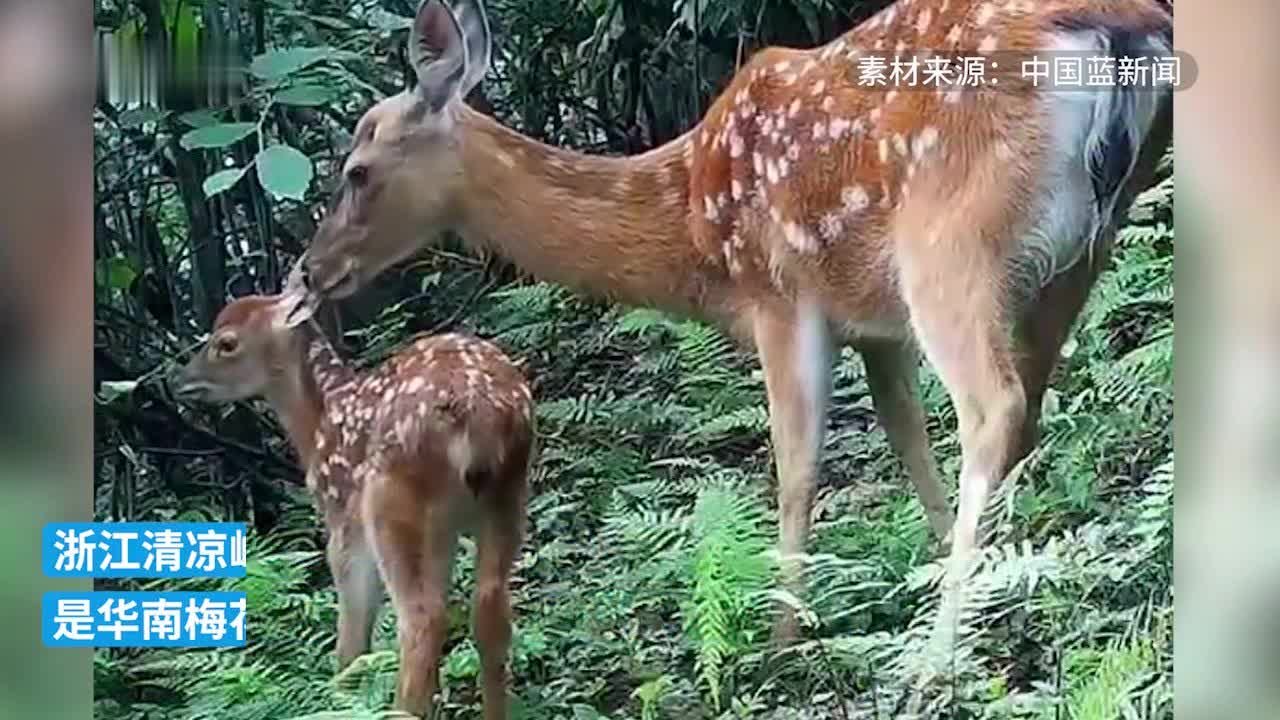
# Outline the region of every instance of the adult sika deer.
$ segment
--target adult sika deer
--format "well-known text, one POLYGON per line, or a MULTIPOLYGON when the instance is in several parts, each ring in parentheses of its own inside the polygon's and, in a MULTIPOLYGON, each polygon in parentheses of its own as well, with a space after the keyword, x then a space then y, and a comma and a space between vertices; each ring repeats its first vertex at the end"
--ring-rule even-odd
MULTIPOLYGON (((939 536, 950 531, 953 559, 968 559, 976 546, 979 518, 994 486, 1035 446, 1041 399, 1059 350, 1109 252, 1114 232, 1170 141, 1172 92, 1169 83, 1065 88, 1001 72, 998 86, 943 85, 863 84, 863 66, 912 55, 986 58, 1008 70, 1032 54, 1121 58, 1170 56, 1173 18, 1157 0, 901 0, 826 45, 813 49, 765 48, 739 69, 699 123, 681 138, 635 157, 593 157, 537 143, 468 108, 461 100, 487 73, 492 39, 481 3, 425 0, 413 20, 409 48, 418 83, 370 108, 358 123, 343 180, 305 258, 308 287, 325 297, 347 297, 448 229, 536 275, 592 295, 704 319, 757 350, 764 369, 779 487, 781 555, 789 559, 804 549, 825 427, 834 349, 847 342, 861 353, 878 415, 939 536), (963 458, 954 523, 928 442, 916 375, 919 349, 935 368, 957 408, 963 458)), ((793 613, 784 608, 774 638, 786 641, 795 633, 793 613)), ((787 562, 786 582, 798 590, 799 570, 787 562)))
POLYGON ((340 669, 367 650, 385 582, 397 614, 400 663, 396 706, 409 713, 430 718, 447 627, 446 602, 458 533, 474 532, 477 542, 476 590, 473 604, 475 637, 481 660, 485 718, 506 718, 505 665, 511 637, 508 583, 526 519, 527 474, 534 442, 533 407, 529 388, 514 365, 491 343, 457 334, 420 338, 372 370, 359 373, 342 361, 320 331, 310 322, 291 328, 288 316, 299 303, 295 295, 238 298, 219 314, 210 340, 188 363, 174 383, 178 396, 219 403, 264 396, 279 416, 306 470, 307 483, 324 518, 329 535, 327 553, 339 598, 337 654, 340 669))

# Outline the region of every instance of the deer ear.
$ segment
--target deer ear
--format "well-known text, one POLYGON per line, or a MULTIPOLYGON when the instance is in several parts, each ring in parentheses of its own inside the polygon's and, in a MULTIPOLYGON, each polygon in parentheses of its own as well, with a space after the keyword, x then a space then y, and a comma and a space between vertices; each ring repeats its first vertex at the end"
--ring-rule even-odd
POLYGON ((453 98, 462 94, 462 87, 468 64, 468 49, 460 22, 451 9, 440 0, 423 0, 419 6, 410 31, 408 55, 417 77, 417 92, 433 112, 439 112, 453 98))
POLYGON ((458 21, 467 50, 467 60, 466 69, 459 89, 460 95, 464 97, 483 80, 490 66, 492 41, 490 27, 482 0, 455 0, 453 4, 454 14, 458 21))

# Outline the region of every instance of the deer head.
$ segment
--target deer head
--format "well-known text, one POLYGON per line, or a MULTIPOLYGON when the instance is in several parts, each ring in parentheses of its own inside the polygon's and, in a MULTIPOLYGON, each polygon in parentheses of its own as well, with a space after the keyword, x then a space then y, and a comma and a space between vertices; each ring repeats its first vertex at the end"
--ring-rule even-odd
POLYGON ((299 291, 297 271, 283 294, 269 296, 257 295, 242 297, 228 304, 218 315, 210 338, 175 376, 172 383, 175 395, 181 399, 221 403, 242 400, 267 394, 289 363, 289 352, 297 352, 298 334, 293 328, 312 317, 316 303, 299 291))
POLYGON ((417 78, 416 86, 381 101, 367 111, 356 125, 353 148, 344 164, 341 181, 330 200, 328 210, 304 258, 309 288, 333 299, 349 296, 380 272, 418 251, 457 219, 464 175, 459 149, 461 136, 455 129, 456 114, 468 92, 478 84, 489 67, 491 41, 488 23, 480 0, 455 0, 456 11, 439 0, 422 0, 413 21, 409 41, 409 57, 417 78))

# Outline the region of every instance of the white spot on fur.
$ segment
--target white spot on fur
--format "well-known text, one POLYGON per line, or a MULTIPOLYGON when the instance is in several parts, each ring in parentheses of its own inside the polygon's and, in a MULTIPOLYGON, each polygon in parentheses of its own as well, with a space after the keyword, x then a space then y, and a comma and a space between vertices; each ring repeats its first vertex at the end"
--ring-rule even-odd
POLYGON ((887 163, 889 156, 889 144, 887 138, 881 138, 878 143, 878 156, 881 163, 887 163))
POLYGON ((807 232, 799 225, 789 221, 783 224, 784 239, 796 250, 803 253, 810 253, 815 252, 818 248, 811 235, 807 232))
POLYGON ((988 2, 980 6, 974 22, 979 27, 984 27, 994 17, 996 10, 994 4, 988 2))
POLYGON ((898 153, 904 157, 908 155, 908 149, 906 141, 904 137, 901 133, 894 133, 893 138, 893 142, 894 148, 898 153))
POLYGON ((924 34, 927 30, 932 20, 932 11, 928 8, 923 9, 917 18, 916 25, 917 34, 924 34))
POLYGON ((843 221, 840 215, 835 212, 828 212, 822 216, 819 222, 819 233, 821 238, 828 243, 833 242, 840 237, 843 231, 843 221))
POLYGON ((793 118, 798 115, 801 108, 801 102, 799 98, 795 98, 791 104, 788 111, 788 116, 793 118))
POLYGON ((963 28, 961 24, 956 24, 951 29, 946 36, 946 40, 952 45, 956 45, 960 42, 963 32, 963 28))
POLYGON ((982 40, 978 48, 979 52, 984 54, 988 54, 995 51, 998 46, 998 39, 995 34, 990 34, 982 40))
POLYGON ((743 195, 743 187, 740 181, 734 178, 731 182, 731 193, 734 200, 736 201, 741 199, 743 195))
POLYGON ((773 70, 777 73, 782 73, 786 71, 790 68, 790 61, 782 61, 777 63, 773 66, 773 70))
POLYGON ((821 95, 824 91, 826 87, 826 83, 825 80, 819 80, 812 86, 810 94, 816 96, 821 95))
POLYGON ((936 145, 939 135, 937 128, 933 126, 926 126, 919 134, 913 142, 912 153, 914 158, 918 161, 925 153, 936 145))
POLYGON ((766 172, 766 176, 770 184, 776 184, 779 179, 779 173, 777 165, 772 158, 767 159, 765 164, 766 172))
POLYGON ((870 201, 867 191, 860 185, 857 184, 844 188, 841 193, 841 198, 845 214, 855 214, 864 210, 869 206, 870 201))
POLYGON ((758 152, 753 152, 753 167, 757 176, 764 174, 764 161, 762 155, 758 152))
POLYGON ((704 217, 710 222, 714 223, 718 221, 718 209, 710 196, 704 196, 704 217))

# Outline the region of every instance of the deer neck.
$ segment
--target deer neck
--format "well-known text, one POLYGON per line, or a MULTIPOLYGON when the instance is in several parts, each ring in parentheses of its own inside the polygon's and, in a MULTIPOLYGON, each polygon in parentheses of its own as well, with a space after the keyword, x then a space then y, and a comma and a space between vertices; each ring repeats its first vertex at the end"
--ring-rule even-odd
POLYGON ((464 142, 461 149, 466 180, 458 230, 466 242, 492 250, 532 275, 600 299, 701 317, 715 316, 726 282, 704 259, 692 243, 689 221, 689 176, 683 137, 647 153, 629 157, 592 156, 548 146, 526 137, 477 112, 464 108, 458 119, 464 142))
POLYGON ((342 360, 321 330, 308 323, 298 329, 287 350, 288 356, 278 369, 280 379, 267 391, 267 400, 275 409, 304 467, 309 467, 317 453, 316 438, 326 412, 330 411, 341 394, 354 388, 355 371, 342 360))

